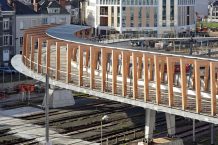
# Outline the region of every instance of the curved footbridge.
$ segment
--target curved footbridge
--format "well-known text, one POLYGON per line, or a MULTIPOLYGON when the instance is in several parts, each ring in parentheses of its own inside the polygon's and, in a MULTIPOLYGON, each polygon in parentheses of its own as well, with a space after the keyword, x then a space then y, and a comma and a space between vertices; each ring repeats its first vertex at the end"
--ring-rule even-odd
POLYGON ((146 108, 146 117, 145 138, 150 139, 152 138, 155 115, 155 111, 165 112, 167 120, 168 132, 171 136, 175 134, 175 115, 181 116, 211 123, 218 124, 217 108, 218 72, 218 60, 213 58, 197 57, 180 54, 164 53, 148 51, 128 49, 122 46, 118 47, 108 44, 101 44, 97 42, 89 41, 91 31, 91 27, 71 25, 44 25, 44 26, 33 28, 26 31, 24 35, 24 45, 22 55, 15 56, 12 60, 12 64, 17 70, 26 75, 40 81, 45 81, 45 74, 48 74, 50 78, 50 84, 67 89, 86 93, 110 100, 117 101, 146 108))

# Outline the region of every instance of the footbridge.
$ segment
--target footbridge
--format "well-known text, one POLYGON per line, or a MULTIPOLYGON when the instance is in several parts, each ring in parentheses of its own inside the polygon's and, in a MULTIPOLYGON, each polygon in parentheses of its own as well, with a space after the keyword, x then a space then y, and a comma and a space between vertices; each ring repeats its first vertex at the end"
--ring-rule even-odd
MULTIPOLYGON (((178 54, 128 49, 124 47, 118 47, 108 44, 101 44, 97 42, 89 41, 88 37, 91 37, 91 28, 86 26, 66 25, 44 25, 44 26, 32 28, 26 31, 24 35, 24 45, 22 55, 16 55, 12 60, 12 65, 20 72, 37 80, 45 82, 45 75, 48 74, 50 78, 50 84, 56 86, 67 89, 86 93, 107 99, 134 105, 146 108, 146 127, 145 132, 150 136, 146 136, 146 140, 152 138, 153 127, 155 116, 155 111, 160 111, 168 114, 168 122, 174 122, 169 124, 168 129, 170 125, 175 127, 175 115, 181 116, 211 123, 218 124, 218 119, 217 112, 218 108, 217 104, 218 78, 218 60, 214 58, 201 57, 178 54)), ((175 131, 170 130, 168 134, 175 134, 175 131)))

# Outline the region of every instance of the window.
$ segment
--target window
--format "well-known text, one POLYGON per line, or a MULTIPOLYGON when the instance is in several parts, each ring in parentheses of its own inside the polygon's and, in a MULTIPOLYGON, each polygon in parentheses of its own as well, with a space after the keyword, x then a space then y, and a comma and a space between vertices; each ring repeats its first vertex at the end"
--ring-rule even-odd
POLYGON ((112 15, 111 20, 111 26, 114 27, 114 17, 112 15))
POLYGON ((120 17, 117 17, 117 27, 120 27, 120 17))
POLYGON ((24 29, 24 25, 22 20, 20 23, 20 29, 24 29))
POLYGON ((32 19, 32 26, 37 26, 37 21, 34 19, 32 19))
POLYGON ((23 37, 20 37, 20 46, 23 46, 23 37))
MULTIPOLYGON (((108 7, 100 7, 100 15, 108 15, 108 7)), ((114 11, 113 8, 112 10, 114 11)))
POLYGON ((3 45, 6 46, 13 44, 12 43, 12 37, 9 35, 4 35, 3 38, 3 45))
POLYGON ((55 18, 51 18, 51 23, 55 23, 56 19, 55 21, 55 18))
POLYGON ((7 49, 3 50, 3 61, 9 61, 9 51, 10 50, 7 49))
POLYGON ((64 24, 65 22, 66 24, 66 18, 64 17, 65 18, 60 18, 60 23, 64 24))
POLYGON ((49 8, 47 9, 49 14, 52 13, 57 13, 55 14, 60 13, 60 8, 49 8))
POLYGON ((42 24, 47 24, 48 23, 48 19, 46 18, 42 18, 42 24))
POLYGON ((3 30, 9 30, 10 26, 10 22, 9 18, 4 18, 3 21, 3 30))

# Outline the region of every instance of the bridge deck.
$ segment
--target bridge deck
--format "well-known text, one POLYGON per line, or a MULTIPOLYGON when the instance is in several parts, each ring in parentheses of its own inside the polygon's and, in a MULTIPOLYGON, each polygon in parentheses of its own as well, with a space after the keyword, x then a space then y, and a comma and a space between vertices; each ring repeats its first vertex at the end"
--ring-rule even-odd
MULTIPOLYGON (((145 51, 136 51, 123 48, 116 48, 109 46, 98 44, 94 44, 79 37, 84 36, 88 36, 89 32, 87 26, 74 34, 78 37, 71 41, 55 36, 52 37, 52 33, 48 35, 44 34, 46 28, 41 28, 29 30, 25 33, 24 46, 23 51, 22 64, 16 64, 21 62, 20 56, 15 57, 12 62, 15 68, 28 75, 39 80, 43 79, 42 75, 49 74, 52 82, 61 87, 81 91, 105 98, 156 110, 205 121, 209 122, 218 123, 217 112, 218 68, 218 63, 216 59, 211 59, 200 57, 193 57, 189 56, 145 51), (29 68, 33 71, 31 73, 27 72, 29 68), (22 65, 20 69, 17 65, 22 65)), ((47 32, 57 32, 61 34, 60 28, 50 29, 47 32)), ((70 33, 67 31, 67 37, 70 37, 70 33)))

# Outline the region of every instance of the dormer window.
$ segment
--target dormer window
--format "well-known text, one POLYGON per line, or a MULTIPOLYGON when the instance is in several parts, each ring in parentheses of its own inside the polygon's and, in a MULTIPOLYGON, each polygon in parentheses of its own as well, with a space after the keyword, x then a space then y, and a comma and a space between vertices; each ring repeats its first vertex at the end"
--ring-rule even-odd
POLYGON ((59 14, 60 12, 60 8, 47 8, 48 12, 48 14, 59 14))
POLYGON ((57 1, 50 1, 47 8, 48 14, 60 14, 61 7, 58 3, 57 1))

